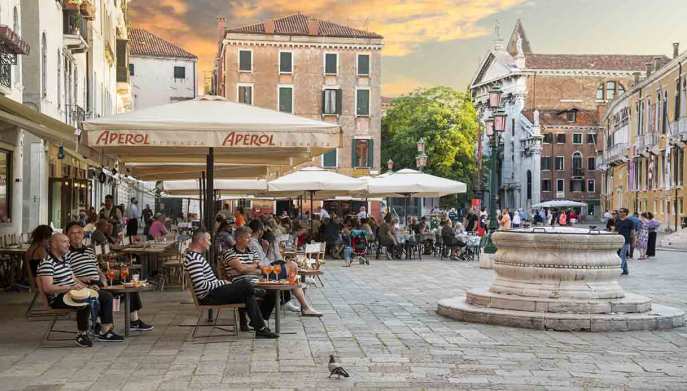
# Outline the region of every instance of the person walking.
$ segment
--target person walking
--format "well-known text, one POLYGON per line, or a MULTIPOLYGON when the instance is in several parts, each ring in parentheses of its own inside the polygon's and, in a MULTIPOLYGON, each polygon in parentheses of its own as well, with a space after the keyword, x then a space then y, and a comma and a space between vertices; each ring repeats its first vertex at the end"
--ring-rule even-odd
POLYGON ((502 216, 499 220, 499 225, 501 230, 507 230, 511 229, 512 226, 511 221, 509 210, 508 208, 504 208, 502 212, 502 216))
POLYGON ((132 237, 138 235, 138 228, 139 230, 138 222, 141 217, 141 213, 140 209, 137 204, 137 198, 131 198, 129 207, 127 211, 127 217, 126 234, 128 237, 132 237))
POLYGON ((560 226, 564 226, 567 225, 567 215, 565 211, 561 211, 561 212, 558 218, 558 222, 560 226))
POLYGON ((143 234, 148 237, 150 226, 151 226, 153 222, 153 218, 154 214, 152 210, 149 205, 150 204, 146 204, 146 205, 142 212, 142 218, 144 223, 144 227, 143 234))
POLYGON ((639 228, 637 231, 637 238, 636 242, 635 247, 639 252, 639 260, 646 260, 646 252, 648 245, 648 220, 646 212, 645 212, 640 215, 640 221, 639 228))
POLYGON ((648 221, 646 222, 648 234, 647 246, 646 253, 646 257, 655 257, 656 248, 657 230, 661 224, 655 220, 654 214, 650 212, 646 212, 648 221))
POLYGON ((514 228, 518 228, 521 226, 522 222, 521 212, 519 210, 515 210, 513 214, 512 227, 514 228))
POLYGON ((615 226, 615 230, 618 234, 622 235, 624 239, 624 243, 620 250, 621 266, 622 271, 621 275, 628 275, 629 273, 627 260, 629 253, 631 244, 634 238, 634 229, 635 225, 633 221, 629 219, 629 210, 625 208, 621 208, 618 214, 620 216, 616 219, 615 226))

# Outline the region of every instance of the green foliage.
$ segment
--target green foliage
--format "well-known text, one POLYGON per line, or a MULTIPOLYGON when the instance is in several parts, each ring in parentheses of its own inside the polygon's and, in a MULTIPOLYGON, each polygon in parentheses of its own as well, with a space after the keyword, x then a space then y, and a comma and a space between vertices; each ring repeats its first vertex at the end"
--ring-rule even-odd
POLYGON ((475 154, 478 126, 477 115, 469 95, 446 86, 424 89, 419 89, 408 95, 393 99, 391 106, 383 120, 382 127, 382 167, 386 168, 386 162, 391 158, 394 162, 395 169, 406 168, 415 168, 415 158, 417 154, 416 142, 423 136, 425 140, 428 164, 424 171, 431 174, 464 182, 471 189, 477 173, 475 154))

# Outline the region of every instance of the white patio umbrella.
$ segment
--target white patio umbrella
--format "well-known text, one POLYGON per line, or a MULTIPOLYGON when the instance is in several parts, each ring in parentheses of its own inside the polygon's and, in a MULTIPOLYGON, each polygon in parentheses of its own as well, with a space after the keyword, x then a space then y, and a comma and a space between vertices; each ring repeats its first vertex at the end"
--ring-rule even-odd
POLYGON ((440 197, 452 194, 467 192, 467 187, 464 183, 424 173, 420 171, 409 169, 402 169, 386 176, 378 176, 368 181, 368 195, 393 197, 395 195, 406 196, 406 204, 405 206, 407 218, 407 202, 409 197, 440 197))
POLYGON ((341 145, 341 132, 339 124, 314 120, 280 112, 229 101, 223 97, 204 96, 195 99, 143 109, 88 121, 83 123, 88 145, 106 154, 114 156, 126 164, 141 163, 168 165, 172 163, 198 165, 198 177, 202 171, 207 173, 206 199, 207 223, 210 227, 214 214, 212 202, 214 179, 214 163, 220 163, 244 165, 291 166, 307 161, 341 145))
POLYGON ((307 167, 268 182, 268 190, 271 195, 284 195, 304 192, 308 192, 310 196, 310 205, 311 227, 312 230, 312 213, 313 199, 316 193, 319 197, 330 198, 339 195, 355 195, 365 191, 368 186, 364 181, 318 167, 307 167))
MULTIPOLYGON (((214 190, 222 195, 250 195, 263 194, 267 192, 267 181, 263 179, 216 179, 214 182, 214 190)), ((163 188, 165 193, 172 195, 179 195, 198 194, 200 187, 199 180, 173 180, 163 182, 163 188)))
POLYGON ((588 206, 587 203, 575 201, 567 200, 551 200, 532 205, 533 208, 554 208, 575 207, 584 207, 588 206))

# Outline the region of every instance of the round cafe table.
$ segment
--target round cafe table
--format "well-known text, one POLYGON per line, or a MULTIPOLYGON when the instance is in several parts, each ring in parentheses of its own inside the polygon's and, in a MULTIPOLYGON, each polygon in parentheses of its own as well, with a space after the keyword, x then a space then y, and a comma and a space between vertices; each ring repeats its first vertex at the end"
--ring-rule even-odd
POLYGON ((281 306, 280 299, 281 301, 280 292, 283 291, 289 291, 298 286, 299 285, 293 285, 286 283, 282 283, 266 282, 262 280, 256 283, 255 286, 257 288, 265 289, 263 290, 274 292, 275 298, 275 327, 274 332, 279 335, 280 333, 280 312, 281 306))
POLYGON ((124 334, 127 338, 130 334, 130 295, 133 293, 139 293, 143 291, 151 290, 151 287, 149 285, 137 287, 126 287, 121 284, 115 285, 106 286, 99 289, 108 291, 114 294, 123 294, 124 298, 124 320, 125 324, 124 329, 124 334))

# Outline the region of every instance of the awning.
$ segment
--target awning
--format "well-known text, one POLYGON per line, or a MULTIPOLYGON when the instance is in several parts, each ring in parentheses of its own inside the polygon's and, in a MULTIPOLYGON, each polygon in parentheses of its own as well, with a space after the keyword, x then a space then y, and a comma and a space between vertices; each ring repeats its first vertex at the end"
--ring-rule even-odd
POLYGON ((4 96, 0 95, 0 120, 19 127, 39 137, 54 143, 63 145, 71 149, 75 149, 75 128, 29 107, 4 96))
MULTIPOLYGON (((165 180, 175 180, 196 179, 200 177, 202 172, 206 171, 206 166, 198 164, 178 164, 171 163, 167 164, 126 166, 126 172, 130 175, 142 180, 150 181, 165 180)), ((216 164, 214 170, 214 178, 254 178, 265 177, 269 171, 268 167, 264 166, 255 166, 233 165, 216 164)))
MULTIPOLYGON (((214 190, 222 195, 230 194, 234 195, 259 194, 267 193, 267 181, 263 179, 226 180, 218 179, 214 181, 214 190)), ((178 180, 174 181, 163 181, 163 190, 166 194, 177 195, 197 195, 199 191, 199 180, 178 180)))

